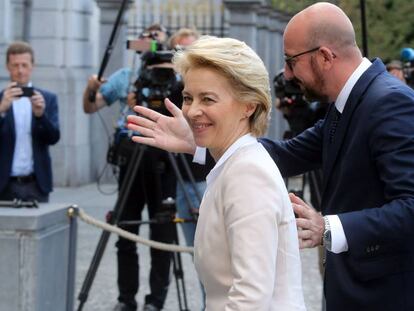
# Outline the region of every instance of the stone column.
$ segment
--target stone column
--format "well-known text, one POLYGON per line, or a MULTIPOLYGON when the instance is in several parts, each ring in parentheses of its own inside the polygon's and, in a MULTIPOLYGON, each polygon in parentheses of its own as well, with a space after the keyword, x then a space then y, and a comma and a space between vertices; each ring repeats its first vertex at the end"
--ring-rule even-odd
MULTIPOLYGON (((270 15, 269 28, 270 45, 269 48, 270 54, 268 67, 273 97, 275 98, 273 83, 273 80, 276 74, 280 72, 284 65, 283 38, 283 33, 287 22, 290 17, 278 11, 272 11, 270 15)), ((275 139, 283 137, 283 133, 289 128, 287 122, 280 111, 273 107, 270 125, 267 134, 270 138, 275 139)))
POLYGON ((57 145, 51 147, 54 179, 54 184, 61 186, 72 186, 81 184, 90 180, 89 160, 90 156, 90 146, 88 138, 89 124, 82 108, 82 93, 91 65, 92 53, 90 35, 87 30, 91 27, 93 4, 90 0, 74 0, 70 1, 60 0, 52 1, 32 0, 29 41, 35 50, 35 69, 33 75, 33 82, 36 86, 50 90, 58 95, 59 105, 59 114, 61 129, 61 139, 57 145))
POLYGON ((5 63, 5 56, 7 47, 10 42, 13 38, 14 29, 12 20, 13 12, 14 4, 13 6, 12 0, 4 0, 0 2, 0 74, 1 90, 9 80, 8 73, 4 65, 5 63))
POLYGON ((257 34, 258 30, 257 28, 258 16, 257 12, 261 5, 262 5, 266 2, 263 0, 224 0, 223 2, 226 8, 229 12, 229 31, 228 36, 231 37, 236 38, 243 41, 257 51, 257 34))
MULTIPOLYGON (((229 13, 229 37, 233 37, 244 41, 255 50, 262 59, 268 69, 271 86, 273 88, 272 82, 277 69, 274 67, 281 67, 283 64, 283 54, 282 37, 284 26, 279 19, 282 16, 270 8, 265 0, 224 0, 224 4, 229 13)), ((273 139, 281 138, 283 133, 286 128, 286 123, 279 111, 273 108, 271 121, 267 135, 273 139)))

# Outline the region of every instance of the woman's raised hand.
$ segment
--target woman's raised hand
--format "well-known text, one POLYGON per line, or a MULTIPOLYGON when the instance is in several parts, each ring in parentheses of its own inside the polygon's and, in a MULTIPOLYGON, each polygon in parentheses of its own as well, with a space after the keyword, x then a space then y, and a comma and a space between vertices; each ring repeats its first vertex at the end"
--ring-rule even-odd
POLYGON ((192 132, 180 109, 167 98, 164 102, 166 107, 173 116, 166 116, 146 107, 140 106, 135 106, 134 111, 139 115, 135 116, 128 116, 128 129, 141 133, 139 134, 132 137, 132 141, 172 152, 187 153, 193 154, 196 147, 192 132))

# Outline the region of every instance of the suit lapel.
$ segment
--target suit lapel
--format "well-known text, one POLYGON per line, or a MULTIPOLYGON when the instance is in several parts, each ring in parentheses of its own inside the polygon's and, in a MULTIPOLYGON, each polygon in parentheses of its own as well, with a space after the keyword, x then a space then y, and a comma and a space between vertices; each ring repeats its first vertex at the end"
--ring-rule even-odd
MULTIPOLYGON (((358 80, 351 92, 348 98, 341 116, 341 118, 337 126, 334 139, 332 143, 329 143, 329 122, 325 124, 324 133, 324 163, 323 167, 324 179, 323 177, 324 183, 323 189, 325 189, 328 183, 342 146, 349 128, 351 120, 356 108, 361 102, 369 86, 376 76, 385 71, 385 68, 382 62, 377 58, 358 80)), ((333 116, 335 107, 331 106, 329 113, 330 121, 333 116)), ((350 133, 354 135, 359 133, 350 133)))

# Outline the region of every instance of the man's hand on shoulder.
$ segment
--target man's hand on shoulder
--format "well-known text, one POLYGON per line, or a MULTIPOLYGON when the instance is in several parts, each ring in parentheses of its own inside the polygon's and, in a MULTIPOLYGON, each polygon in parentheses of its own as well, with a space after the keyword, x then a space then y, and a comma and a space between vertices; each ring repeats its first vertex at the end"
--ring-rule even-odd
POLYGON ((323 236, 324 228, 324 221, 322 215, 313 208, 305 203, 301 198, 292 193, 288 193, 290 198, 294 212, 296 215, 296 222, 298 231, 299 245, 301 249, 306 248, 312 248, 321 245, 323 236))

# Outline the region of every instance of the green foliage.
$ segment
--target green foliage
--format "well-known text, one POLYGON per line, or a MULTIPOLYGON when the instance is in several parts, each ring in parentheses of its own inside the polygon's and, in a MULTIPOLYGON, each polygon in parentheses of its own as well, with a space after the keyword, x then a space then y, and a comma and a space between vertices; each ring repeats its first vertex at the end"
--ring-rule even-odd
MULTIPOLYGON (((370 58, 375 57, 379 57, 386 61, 393 59, 398 59, 400 51, 403 47, 414 47, 414 18, 412 18, 414 11, 414 1, 410 0, 366 0, 366 19, 367 35, 368 53, 370 58)), ((350 18, 354 26, 356 32, 358 45, 362 48, 362 34, 360 4, 361 0, 340 0, 336 1, 327 1, 336 4, 342 8, 350 18)), ((301 0, 272 0, 272 4, 277 9, 291 13, 295 13, 312 4, 319 1, 301 0)))

